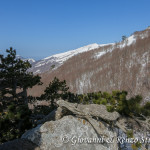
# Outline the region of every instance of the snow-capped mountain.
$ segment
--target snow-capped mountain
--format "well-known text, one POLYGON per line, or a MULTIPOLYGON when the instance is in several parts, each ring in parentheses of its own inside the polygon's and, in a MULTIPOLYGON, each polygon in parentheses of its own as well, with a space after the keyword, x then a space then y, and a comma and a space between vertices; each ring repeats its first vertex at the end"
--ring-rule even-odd
POLYGON ((94 43, 95 44, 91 44, 77 49, 68 51, 63 53, 58 54, 47 57, 32 64, 32 68, 28 70, 31 71, 35 74, 40 73, 42 73, 48 71, 53 70, 57 68, 61 65, 67 60, 72 57, 78 54, 89 51, 95 49, 96 49, 103 46, 110 45, 112 44, 101 44, 101 45, 94 43))
MULTIPOLYGON (((23 58, 22 56, 18 55, 15 56, 17 57, 15 58, 20 59, 24 61, 27 61, 28 60, 30 64, 32 64, 36 61, 34 59, 30 58, 23 58)), ((1 59, 0 62, 1 64, 1 59)))
MULTIPOLYGON (((41 60, 37 61, 33 63, 32 64, 32 68, 28 69, 35 74, 38 74, 43 73, 49 71, 55 70, 56 69, 60 66, 66 61, 70 58, 76 55, 93 50, 104 47, 104 49, 99 52, 96 53, 94 58, 99 58, 109 52, 112 52, 116 47, 122 49, 127 46, 129 46, 135 43, 138 38, 140 38, 142 39, 148 36, 148 32, 145 32, 141 34, 140 35, 135 33, 122 41, 118 43, 100 44, 98 44, 96 43, 81 47, 77 49, 72 50, 62 53, 53 55, 45 58, 41 60), (108 46, 109 48, 106 47, 108 46)), ((147 31, 149 31, 149 28, 147 28, 147 31)))
MULTIPOLYGON (((97 44, 89 50, 86 45, 86 50, 82 48, 77 49, 77 52, 71 51, 61 54, 54 55, 46 58, 42 60, 43 64, 38 63, 39 67, 38 68, 48 66, 45 64, 49 61, 53 61, 57 62, 59 67, 57 67, 51 71, 41 74, 43 85, 29 91, 30 95, 34 93, 34 96, 39 96, 53 79, 55 76, 61 80, 66 80, 67 84, 72 92, 79 93, 84 93, 96 91, 105 91, 122 90, 127 90, 130 96, 141 94, 145 100, 150 99, 150 92, 149 94, 150 88, 150 27, 145 30, 141 31, 137 31, 127 38, 120 42, 110 44, 102 45, 97 44)), ((49 67, 52 65, 48 65, 49 69, 55 67, 49 67)))
POLYGON ((16 58, 19 58, 23 60, 23 61, 27 61, 28 60, 30 64, 32 64, 36 61, 32 58, 23 58, 22 56, 18 55, 16 55, 16 58))
POLYGON ((107 47, 103 48, 105 49, 95 54, 95 58, 99 58, 105 54, 107 54, 109 51, 109 53, 116 49, 117 48, 119 48, 121 50, 124 48, 131 46, 129 45, 133 45, 135 44, 137 40, 147 38, 149 35, 150 27, 149 27, 144 31, 146 32, 141 33, 137 32, 136 34, 136 32, 122 41, 117 43, 105 44, 104 45, 104 46, 109 45, 111 45, 111 47, 105 48, 107 47))

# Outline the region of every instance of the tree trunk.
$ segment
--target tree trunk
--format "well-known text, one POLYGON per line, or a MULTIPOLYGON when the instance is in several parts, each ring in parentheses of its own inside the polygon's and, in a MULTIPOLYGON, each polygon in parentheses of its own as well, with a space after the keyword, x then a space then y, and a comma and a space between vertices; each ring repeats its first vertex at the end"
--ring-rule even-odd
POLYGON ((23 93, 24 103, 27 104, 28 104, 27 91, 27 90, 24 86, 23 88, 23 93))

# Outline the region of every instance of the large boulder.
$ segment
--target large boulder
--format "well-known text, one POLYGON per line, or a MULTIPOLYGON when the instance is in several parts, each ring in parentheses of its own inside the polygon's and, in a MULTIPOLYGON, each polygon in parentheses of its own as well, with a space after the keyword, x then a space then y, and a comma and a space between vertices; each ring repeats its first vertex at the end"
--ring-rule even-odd
MULTIPOLYGON (((71 116, 64 116, 64 117, 58 120, 54 121, 49 121, 39 125, 35 128, 32 129, 28 131, 22 135, 22 139, 26 139, 33 142, 34 143, 39 146, 41 150, 80 150, 78 149, 85 150, 109 150, 107 149, 113 150, 117 150, 118 148, 116 141, 115 143, 116 133, 112 131, 108 128, 106 127, 105 129, 107 133, 108 136, 109 134, 109 140, 104 137, 99 136, 96 131, 89 122, 83 119, 77 117, 71 116), (113 138, 113 141, 109 141, 112 140, 113 138)), ((99 122, 100 125, 104 124, 101 122, 99 122)))

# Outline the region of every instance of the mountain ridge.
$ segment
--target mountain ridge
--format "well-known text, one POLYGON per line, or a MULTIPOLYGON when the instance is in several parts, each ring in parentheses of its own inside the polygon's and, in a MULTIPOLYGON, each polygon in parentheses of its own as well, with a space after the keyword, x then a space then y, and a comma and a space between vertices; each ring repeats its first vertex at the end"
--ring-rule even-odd
POLYGON ((35 87, 29 91, 29 95, 37 96, 37 95, 41 94, 48 85, 50 81, 52 81, 55 76, 62 80, 66 80, 67 84, 72 92, 77 93, 84 93, 100 91, 106 91, 110 92, 113 90, 126 90, 131 96, 139 94, 143 95, 144 99, 150 99, 150 95, 148 91, 150 90, 150 30, 149 28, 143 31, 138 31, 134 32, 131 36, 120 42, 109 45, 106 45, 102 47, 81 53, 72 57, 66 61, 60 66, 56 69, 51 70, 40 74, 42 78, 43 86, 35 87))
MULTIPOLYGON (((32 68, 29 69, 29 71, 33 72, 35 74, 40 74, 45 72, 54 70, 58 68, 60 66, 67 60, 72 57, 81 53, 83 53, 92 50, 102 47, 109 46, 109 45, 113 46, 118 43, 116 43, 100 44, 94 43, 76 49, 67 51, 62 53, 55 54, 44 58, 40 60, 32 62, 32 68)), ((120 42, 119 46, 120 48, 124 48, 125 46, 129 46, 136 42, 136 35, 132 34, 131 36, 127 37, 124 41, 120 42)), ((97 57, 101 57, 100 56, 105 54, 105 52, 101 52, 97 57)), ((146 36, 146 32, 145 35, 141 35, 141 38, 144 38, 146 36)), ((112 50, 107 50, 111 52, 114 48, 110 49, 112 50)), ((145 30, 149 30, 150 29, 149 27, 145 30)))
POLYGON ((53 55, 49 56, 45 58, 35 62, 35 63, 32 64, 32 68, 31 68, 28 70, 34 73, 34 74, 43 73, 52 69, 56 69, 61 65, 67 60, 72 57, 81 53, 85 52, 102 47, 107 45, 111 45, 113 43, 106 44, 102 44, 92 43, 94 44, 90 44, 73 50, 70 50, 66 52, 60 53, 53 55), (51 68, 51 66, 56 66, 53 68, 51 68))

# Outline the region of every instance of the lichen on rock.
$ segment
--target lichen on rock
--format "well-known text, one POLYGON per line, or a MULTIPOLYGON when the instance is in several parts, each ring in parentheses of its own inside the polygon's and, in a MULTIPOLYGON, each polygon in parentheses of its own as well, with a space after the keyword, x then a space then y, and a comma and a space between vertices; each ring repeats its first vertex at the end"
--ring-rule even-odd
MULTIPOLYGON (((92 143, 91 139, 102 139, 95 131, 91 124, 84 120, 85 119, 80 119, 76 117, 72 116, 68 115, 70 116, 65 116, 62 118, 58 120, 54 121, 49 121, 43 124, 44 125, 39 125, 35 128, 26 132, 26 133, 22 135, 22 137, 31 141, 40 147, 41 150, 54 150, 52 149, 59 150, 63 150, 61 149, 68 150, 76 150, 80 149, 85 150, 83 149, 90 150, 106 150, 110 149, 113 150, 117 150, 117 143, 113 143, 109 144, 110 143, 104 142, 96 143, 96 141, 92 143)), ((110 130, 105 131, 109 133, 110 137, 116 137, 116 133, 110 130)))

